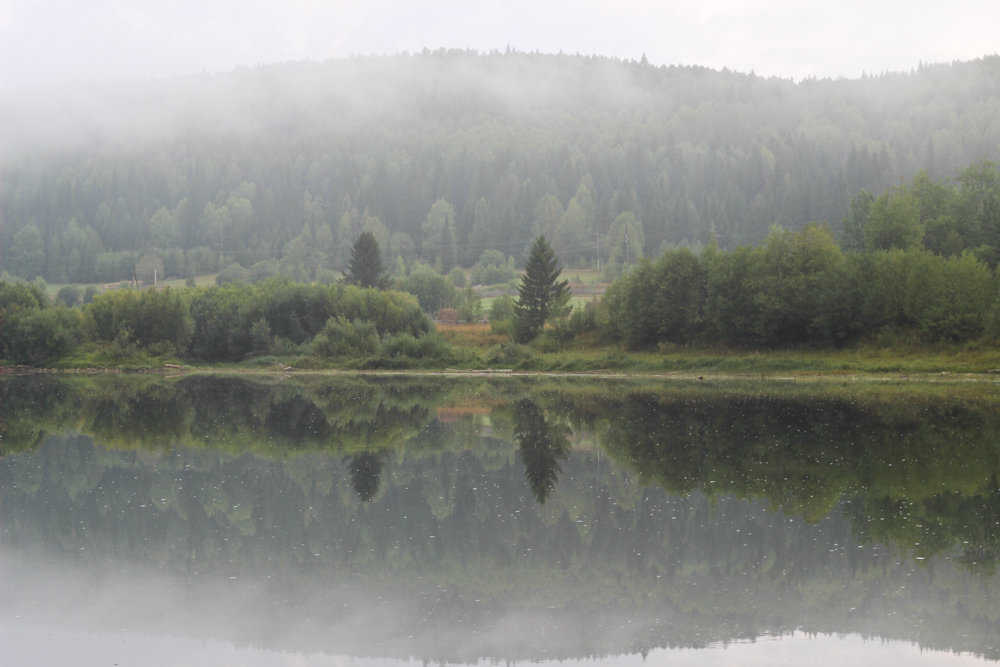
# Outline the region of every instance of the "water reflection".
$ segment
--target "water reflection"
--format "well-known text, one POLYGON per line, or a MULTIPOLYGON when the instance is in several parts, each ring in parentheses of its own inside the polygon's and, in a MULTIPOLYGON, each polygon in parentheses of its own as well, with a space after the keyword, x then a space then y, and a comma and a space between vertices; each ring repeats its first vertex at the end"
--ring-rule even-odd
POLYGON ((569 449, 569 428, 561 424, 550 425, 535 402, 527 398, 516 401, 513 407, 514 423, 514 438, 518 444, 518 452, 525 469, 525 475, 535 500, 540 504, 544 503, 554 488, 561 469, 559 462, 567 457, 569 449))
POLYGON ((365 502, 370 502, 378 492, 383 463, 382 454, 369 452, 363 452, 348 458, 352 487, 359 498, 365 502))
POLYGON ((902 389, 825 386, 818 390, 757 384, 723 387, 469 379, 318 378, 270 383, 234 378, 59 380, 37 377, 0 381, 0 562, 5 582, 0 625, 219 639, 262 650, 460 662, 638 656, 809 632, 914 642, 921 647, 1000 659, 1000 590, 995 573, 1000 533, 998 399, 993 386, 902 389))

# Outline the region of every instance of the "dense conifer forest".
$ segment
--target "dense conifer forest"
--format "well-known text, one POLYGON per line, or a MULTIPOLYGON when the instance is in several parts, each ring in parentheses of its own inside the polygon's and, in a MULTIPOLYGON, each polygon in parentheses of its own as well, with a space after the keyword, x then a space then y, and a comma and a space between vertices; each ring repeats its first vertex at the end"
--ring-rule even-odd
MULTIPOLYGON (((735 72, 578 56, 442 51, 417 54, 263 66, 224 74, 83 87, 0 101, 4 136, 0 141, 0 270, 31 280, 40 276, 49 282, 104 283, 130 279, 136 270, 145 277, 202 275, 237 265, 259 276, 282 274, 309 281, 346 268, 351 246, 364 230, 375 234, 390 269, 403 276, 416 262, 426 262, 445 274, 454 266, 471 267, 489 250, 523 265, 534 237, 545 234, 565 267, 619 267, 674 247, 702 247, 714 239, 723 250, 761 242, 774 224, 795 231, 812 222, 829 223, 838 239, 854 198, 864 191, 878 195, 924 172, 930 184, 949 184, 971 165, 1000 158, 1000 57, 920 67, 914 71, 851 79, 794 81, 735 72)), ((932 249, 953 251, 959 241, 943 235, 932 249)))

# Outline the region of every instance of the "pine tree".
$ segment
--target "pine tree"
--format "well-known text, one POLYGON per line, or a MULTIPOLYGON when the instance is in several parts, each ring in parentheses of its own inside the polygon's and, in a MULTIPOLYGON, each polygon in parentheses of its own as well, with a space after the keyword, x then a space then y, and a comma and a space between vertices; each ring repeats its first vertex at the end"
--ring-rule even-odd
POLYGON ((377 240, 371 232, 363 232, 352 247, 349 265, 344 280, 349 283, 363 287, 373 287, 383 289, 387 286, 387 277, 382 262, 380 250, 377 240))
POLYGON ((537 238, 530 251, 524 275, 519 286, 519 297, 515 305, 514 338, 516 342, 523 343, 532 340, 539 334, 547 320, 554 315, 569 296, 569 280, 559 280, 562 269, 546 238, 543 234, 537 238))

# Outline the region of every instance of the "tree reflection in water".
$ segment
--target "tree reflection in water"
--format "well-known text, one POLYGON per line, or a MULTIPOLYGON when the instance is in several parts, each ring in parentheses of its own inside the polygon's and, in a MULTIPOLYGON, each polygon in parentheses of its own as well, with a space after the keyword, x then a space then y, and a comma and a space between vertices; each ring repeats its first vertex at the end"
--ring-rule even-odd
POLYGON ((384 462, 382 453, 368 452, 363 452, 348 458, 352 487, 362 502, 370 502, 378 492, 384 462))
POLYGON ((547 423, 543 413, 535 402, 529 399, 520 399, 515 404, 513 409, 515 422, 514 437, 518 444, 518 452, 525 469, 525 475, 533 495, 539 504, 543 504, 548 498, 554 488, 561 469, 559 461, 567 458, 569 448, 568 439, 569 429, 563 425, 547 423))
POLYGON ((0 602, 0 626, 40 598, 65 607, 68 627, 125 610, 114 626, 157 627, 167 594, 142 586, 146 569, 177 594, 173 631, 198 634, 206 617, 228 620, 218 633, 270 645, 378 656, 419 656, 433 662, 643 654, 664 647, 696 647, 804 630, 887 638, 1000 659, 1000 580, 998 576, 1000 385, 905 386, 667 383, 458 378, 305 377, 275 383, 241 378, 36 378, 0 378, 0 565, 8 589, 0 602), (8 564, 23 561, 23 576, 8 564))

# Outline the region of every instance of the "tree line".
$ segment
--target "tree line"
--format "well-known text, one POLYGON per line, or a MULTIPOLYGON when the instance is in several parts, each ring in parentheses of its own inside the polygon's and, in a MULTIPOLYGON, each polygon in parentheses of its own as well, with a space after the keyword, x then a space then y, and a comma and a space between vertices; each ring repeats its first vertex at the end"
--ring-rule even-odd
MULTIPOLYGON (((774 226, 761 244, 723 251, 713 239, 699 251, 675 246, 654 259, 642 258, 611 285, 602 300, 574 310, 568 307, 568 282, 560 279, 562 265, 544 235, 535 238, 515 300, 498 298, 488 311, 495 330, 525 344, 541 335, 559 346, 586 332, 599 331, 604 340, 635 349, 669 349, 673 346, 720 344, 745 349, 797 346, 840 347, 861 341, 951 343, 1000 336, 1000 292, 995 271, 1000 230, 1000 173, 991 162, 966 167, 953 181, 932 182, 925 172, 877 197, 862 191, 853 201, 838 244, 829 225, 809 224, 797 232, 774 226)), ((303 284, 279 277, 248 285, 249 276, 218 275, 216 287, 175 290, 88 292, 82 312, 54 307, 38 283, 0 282, 0 358, 19 363, 41 363, 67 356, 83 340, 108 345, 115 355, 126 356, 136 349, 206 361, 240 361, 252 356, 290 354, 343 359, 382 359, 378 363, 444 362, 457 353, 435 334, 429 318, 441 308, 459 304, 463 320, 485 317, 477 291, 464 285, 465 271, 455 270, 445 277, 428 265, 418 266, 405 277, 392 279, 374 233, 363 231, 354 244, 344 278, 338 282, 303 284)), ((495 250, 480 269, 505 278, 511 268, 495 250)), ((65 287, 57 297, 71 306, 80 297, 77 288, 65 287)))
MULTIPOLYGON (((610 276, 639 259, 675 246, 701 247, 713 236, 724 250, 763 241, 772 223, 796 230, 812 220, 839 228, 857 191, 881 192, 924 169, 936 180, 980 159, 1000 159, 999 100, 995 84, 1000 58, 922 67, 913 72, 835 81, 793 81, 694 67, 664 67, 608 59, 516 53, 481 54, 450 52, 264 67, 223 76, 141 84, 153 95, 141 95, 129 85, 107 90, 92 104, 67 104, 59 111, 97 107, 97 118, 73 118, 91 133, 57 142, 35 128, 20 126, 19 99, 0 102, 0 113, 14 145, 0 165, 0 270, 30 280, 40 275, 50 282, 108 283, 143 275, 193 276, 233 267, 265 277, 280 273, 300 281, 319 280, 346 267, 352 242, 365 230, 376 235, 390 271, 401 276, 415 264, 427 263, 445 275, 453 266, 471 267, 488 251, 522 266, 533 238, 544 233, 566 266, 608 268, 610 276)), ((968 242, 996 245, 997 240, 943 236, 935 242, 944 249, 968 242)))
POLYGON ((116 290, 97 295, 88 305, 72 309, 53 303, 38 285, 21 282, 0 282, 0 358, 17 363, 35 364, 55 361, 71 355, 81 343, 97 344, 107 351, 111 363, 139 352, 204 361, 237 362, 252 356, 307 353, 319 357, 363 357, 384 355, 384 362, 391 365, 394 357, 413 359, 438 358, 444 344, 432 331, 432 322, 413 296, 399 291, 360 287, 342 282, 329 285, 295 283, 279 277, 258 285, 235 282, 220 286, 179 289, 116 290))
MULTIPOLYGON (((446 362, 452 355, 450 347, 434 332, 430 314, 460 299, 451 280, 430 269, 415 272, 403 280, 391 281, 382 265, 379 246, 372 233, 364 232, 355 242, 344 278, 332 284, 302 284, 278 277, 255 284, 219 276, 215 287, 183 289, 120 289, 98 294, 89 293, 82 309, 74 310, 80 291, 64 286, 53 303, 38 282, 0 282, 0 358, 19 363, 48 363, 67 357, 82 341, 102 345, 114 357, 125 358, 139 351, 157 356, 175 356, 210 362, 238 362, 254 356, 282 354, 359 361, 376 358, 379 365, 446 362)), ((546 324, 567 310, 568 280, 558 281, 562 268, 543 235, 534 244, 516 303, 506 296, 500 303, 507 308, 514 341, 525 344, 538 336, 546 324)), ((459 312, 466 321, 482 316, 479 295, 469 286, 462 294, 459 312)), ((503 308, 491 309, 495 319, 503 308)))
POLYGON ((686 249, 670 250, 655 261, 643 261, 634 271, 611 286, 602 303, 605 332, 633 349, 719 343, 747 349, 810 345, 818 347, 844 346, 864 340, 943 342, 967 341, 1000 333, 998 290, 994 272, 970 252, 946 258, 918 248, 879 250, 869 253, 845 253, 835 244, 828 228, 813 225, 799 232, 775 229, 761 246, 726 252, 711 246, 699 253, 686 249))
POLYGON ((602 303, 606 333, 630 347, 639 348, 713 342, 745 348, 782 347, 793 345, 840 346, 878 338, 893 342, 915 339, 925 342, 956 342, 1000 335, 1000 294, 995 273, 1000 236, 1000 172, 989 162, 966 167, 952 182, 932 182, 925 173, 876 197, 863 191, 853 200, 839 245, 830 226, 811 224, 796 232, 774 226, 761 244, 724 251, 713 243, 698 251, 674 247, 654 260, 645 260, 611 286, 602 303))

